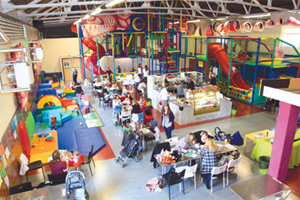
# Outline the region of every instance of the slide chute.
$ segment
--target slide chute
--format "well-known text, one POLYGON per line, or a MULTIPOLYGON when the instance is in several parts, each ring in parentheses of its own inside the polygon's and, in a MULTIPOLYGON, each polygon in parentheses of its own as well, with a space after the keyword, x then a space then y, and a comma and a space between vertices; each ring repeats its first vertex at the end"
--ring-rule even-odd
MULTIPOLYGON (((223 48, 220 44, 209 44, 209 51, 216 59, 220 65, 223 71, 226 75, 227 77, 229 76, 229 72, 230 60, 228 56, 223 48)), ((239 71, 234 71, 232 68, 231 70, 231 74, 230 81, 234 86, 245 90, 249 90, 250 88, 244 81, 239 71)))

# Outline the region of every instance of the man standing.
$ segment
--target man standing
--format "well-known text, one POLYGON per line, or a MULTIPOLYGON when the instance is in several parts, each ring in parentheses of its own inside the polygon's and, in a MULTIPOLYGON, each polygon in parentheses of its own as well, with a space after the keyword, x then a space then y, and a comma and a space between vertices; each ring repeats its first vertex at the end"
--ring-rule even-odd
POLYGON ((72 68, 72 72, 73 82, 77 83, 77 75, 78 73, 74 66, 72 68))
POLYGON ((176 96, 178 97, 176 98, 184 98, 185 97, 184 92, 182 85, 180 85, 177 83, 175 83, 175 86, 177 90, 176 96))

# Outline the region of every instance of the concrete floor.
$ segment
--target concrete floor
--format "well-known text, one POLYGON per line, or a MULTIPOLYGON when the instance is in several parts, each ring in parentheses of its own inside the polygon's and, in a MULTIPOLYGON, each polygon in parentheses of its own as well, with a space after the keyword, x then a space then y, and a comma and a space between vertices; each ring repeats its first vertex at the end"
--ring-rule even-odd
MULTIPOLYGON (((154 199, 158 200, 163 199, 168 199, 168 187, 161 192, 150 192, 146 191, 146 185, 149 180, 161 174, 161 167, 153 169, 153 163, 149 162, 152 151, 154 145, 149 143, 148 150, 141 153, 143 159, 138 163, 132 159, 127 160, 128 165, 123 169, 119 163, 115 163, 116 159, 112 159, 101 161, 96 161, 96 170, 94 176, 91 178, 84 166, 83 168, 86 179, 86 186, 91 200, 115 200, 154 199)), ((274 116, 266 112, 262 112, 256 114, 224 120, 196 126, 180 129, 176 129, 172 132, 172 136, 177 136, 180 138, 191 132, 199 130, 207 130, 210 134, 214 134, 214 128, 217 126, 228 133, 235 133, 238 129, 242 136, 249 133, 265 129, 269 129, 274 131, 276 120, 274 116)), ((210 190, 206 189, 205 185, 200 182, 200 174, 198 171, 197 178, 197 190, 193 186, 193 180, 189 179, 185 181, 186 194, 179 193, 179 185, 171 186, 171 193, 172 199, 229 199, 227 200, 240 199, 228 187, 224 188, 221 179, 214 181, 214 192, 211 194, 210 190)), ((99 108, 99 103, 97 98, 89 96, 90 102, 96 110, 104 124, 102 129, 108 141, 116 156, 118 156, 122 148, 121 143, 123 137, 121 127, 114 127, 111 120, 112 116, 112 108, 103 109, 103 107, 99 108)), ((246 149, 242 146, 237 148, 243 157, 239 166, 239 180, 236 179, 236 171, 230 174, 229 186, 231 185, 260 175, 258 163, 250 158, 252 150, 254 146, 253 141, 249 140, 246 149)), ((37 181, 42 180, 42 175, 35 175, 29 179, 37 181)), ((164 132, 161 136, 161 142, 167 138, 164 132)), ((294 195, 291 194, 288 199, 300 199, 294 195)))

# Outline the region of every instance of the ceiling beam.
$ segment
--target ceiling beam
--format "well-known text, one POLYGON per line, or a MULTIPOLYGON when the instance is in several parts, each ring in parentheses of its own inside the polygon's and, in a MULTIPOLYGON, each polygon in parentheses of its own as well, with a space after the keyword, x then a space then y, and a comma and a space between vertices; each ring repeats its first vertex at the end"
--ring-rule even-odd
POLYGON ((259 3, 258 0, 252 0, 252 2, 253 2, 258 5, 259 5, 259 8, 264 12, 268 12, 268 10, 264 9, 266 8, 261 7, 260 1, 259 3))
POLYGON ((32 3, 25 5, 17 5, 7 4, 3 6, 3 11, 4 13, 12 10, 22 10, 32 8, 39 8, 56 7, 73 6, 88 5, 92 5, 105 3, 105 1, 103 0, 101 1, 93 1, 77 2, 73 2, 73 1, 66 3, 55 3, 37 4, 30 4, 32 3))
POLYGON ((19 16, 21 19, 26 18, 37 17, 48 16, 52 16, 66 14, 85 14, 91 12, 91 10, 84 10, 80 11, 79 9, 79 11, 63 12, 58 12, 44 13, 28 14, 23 14, 19 16))

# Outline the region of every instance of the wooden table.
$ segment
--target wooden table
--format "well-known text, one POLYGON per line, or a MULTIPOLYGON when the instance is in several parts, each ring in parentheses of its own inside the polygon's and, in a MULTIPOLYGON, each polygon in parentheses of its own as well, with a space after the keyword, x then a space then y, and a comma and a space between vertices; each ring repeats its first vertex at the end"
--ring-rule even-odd
POLYGON ((254 141, 255 144, 258 140, 269 140, 273 138, 274 138, 274 133, 267 129, 265 130, 264 130, 248 134, 245 135, 244 147, 246 147, 247 141, 247 139, 250 139, 254 141), (258 135, 259 134, 263 135, 263 137, 255 137, 255 135, 258 135))
POLYGON ((267 174, 265 174, 236 184, 231 186, 230 187, 231 190, 238 196, 242 199, 249 200, 257 200, 265 198, 276 195, 277 194, 283 193, 285 191, 289 190, 289 187, 279 181, 271 176, 267 174))

